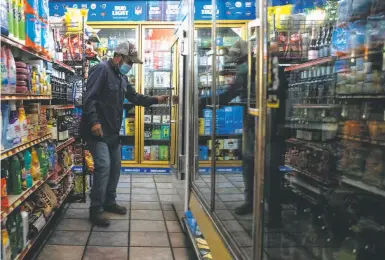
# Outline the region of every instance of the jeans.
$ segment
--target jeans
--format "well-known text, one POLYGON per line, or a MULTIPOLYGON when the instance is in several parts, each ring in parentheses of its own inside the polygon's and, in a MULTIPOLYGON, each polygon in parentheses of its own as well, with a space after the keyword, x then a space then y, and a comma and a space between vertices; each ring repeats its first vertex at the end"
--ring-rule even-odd
POLYGON ((103 212, 103 205, 111 205, 116 203, 116 189, 119 181, 121 168, 121 153, 120 144, 108 144, 104 142, 98 141, 89 140, 87 143, 91 153, 93 157, 94 165, 93 184, 91 192, 91 209, 95 212, 103 212))
POLYGON ((254 184, 254 177, 255 167, 254 169, 255 163, 254 164, 255 158, 254 159, 255 154, 255 118, 247 114, 244 119, 243 126, 243 141, 242 139, 243 147, 242 155, 243 167, 243 178, 245 187, 244 192, 245 199, 245 203, 251 205, 253 204, 254 184))

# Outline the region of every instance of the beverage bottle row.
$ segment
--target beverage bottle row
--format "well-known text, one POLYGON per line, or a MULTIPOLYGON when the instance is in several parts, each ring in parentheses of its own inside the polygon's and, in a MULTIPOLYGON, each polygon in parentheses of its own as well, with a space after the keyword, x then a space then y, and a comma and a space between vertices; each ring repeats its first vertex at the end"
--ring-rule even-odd
POLYGON ((309 42, 308 53, 308 60, 312 60, 324 57, 327 57, 331 55, 332 35, 333 35, 334 27, 331 23, 330 25, 320 26, 322 27, 318 28, 318 31, 315 25, 312 26, 311 37, 309 42))
POLYGON ((151 123, 160 124, 168 124, 170 123, 170 119, 169 108, 165 107, 167 108, 146 108, 145 111, 144 119, 144 123, 151 124, 151 123))
POLYGON ((64 72, 56 71, 58 70, 53 70, 53 73, 51 77, 52 95, 52 103, 55 104, 67 104, 69 101, 72 102, 72 87, 71 85, 66 78, 66 76, 64 72))
POLYGON ((335 76, 332 65, 323 66, 313 67, 309 69, 298 72, 295 71, 291 73, 288 79, 289 83, 288 98, 292 100, 294 103, 301 104, 333 104, 335 101, 335 76))

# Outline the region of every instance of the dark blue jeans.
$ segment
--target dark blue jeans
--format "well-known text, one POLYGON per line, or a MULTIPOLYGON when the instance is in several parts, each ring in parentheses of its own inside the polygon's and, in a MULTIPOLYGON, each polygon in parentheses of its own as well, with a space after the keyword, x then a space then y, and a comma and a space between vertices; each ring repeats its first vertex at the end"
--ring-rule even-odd
POLYGON ((104 142, 98 141, 91 141, 91 140, 87 142, 90 151, 93 157, 95 167, 93 177, 93 184, 91 192, 91 209, 95 212, 99 212, 103 211, 103 206, 107 205, 116 204, 116 189, 119 181, 121 168, 121 153, 120 144, 108 144, 104 142))

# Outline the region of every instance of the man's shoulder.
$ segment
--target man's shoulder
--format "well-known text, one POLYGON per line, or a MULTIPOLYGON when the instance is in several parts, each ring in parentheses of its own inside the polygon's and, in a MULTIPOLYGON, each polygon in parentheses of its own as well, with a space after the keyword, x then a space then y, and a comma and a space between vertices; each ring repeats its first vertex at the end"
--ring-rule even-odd
POLYGON ((108 70, 109 69, 109 65, 108 62, 104 61, 102 62, 98 63, 100 64, 95 65, 92 67, 91 68, 89 72, 94 72, 101 73, 108 70))

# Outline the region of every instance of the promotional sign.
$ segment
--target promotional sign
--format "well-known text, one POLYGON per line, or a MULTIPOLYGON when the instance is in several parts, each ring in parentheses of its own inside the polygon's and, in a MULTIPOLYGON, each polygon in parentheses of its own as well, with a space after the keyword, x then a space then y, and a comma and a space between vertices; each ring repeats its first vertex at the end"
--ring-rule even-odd
MULTIPOLYGON (((220 1, 217 6, 217 12, 216 16, 217 20, 252 20, 256 18, 256 10, 255 1, 248 0, 246 1, 240 1, 242 0, 237 1, 231 0, 233 1, 220 1)), ((195 6, 194 14, 195 20, 211 20, 212 14, 212 8, 211 1, 203 0, 197 0, 194 2, 195 6)))
POLYGON ((88 21, 93 22, 100 22, 104 21, 108 22, 117 21, 146 21, 146 2, 140 1, 132 1, 110 2, 50 2, 50 16, 63 16, 66 10, 66 7, 79 8, 88 8, 88 21))
MULTIPOLYGON (((98 1, 73 1, 69 2, 63 1, 49 1, 50 16, 63 16, 67 7, 78 8, 85 8, 89 9, 88 14, 88 21, 93 22, 104 22, 155 21, 176 21, 180 18, 179 1, 108 1, 104 2, 98 1)), ((252 20, 256 18, 256 12, 255 1, 248 0, 246 1, 228 0, 230 1, 222 1, 218 4, 217 15, 217 20, 252 20)), ((195 20, 211 20, 212 10, 211 0, 195 0, 195 20)))

